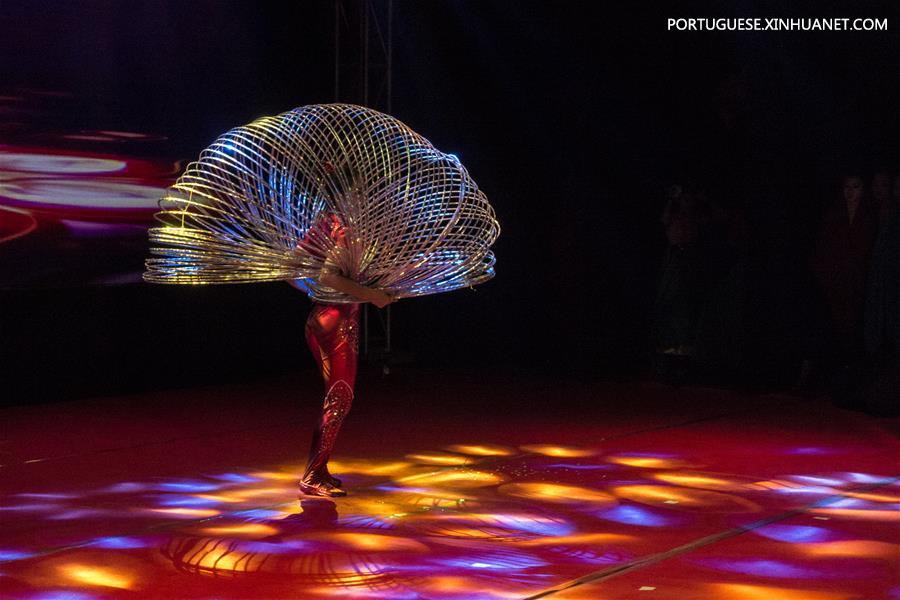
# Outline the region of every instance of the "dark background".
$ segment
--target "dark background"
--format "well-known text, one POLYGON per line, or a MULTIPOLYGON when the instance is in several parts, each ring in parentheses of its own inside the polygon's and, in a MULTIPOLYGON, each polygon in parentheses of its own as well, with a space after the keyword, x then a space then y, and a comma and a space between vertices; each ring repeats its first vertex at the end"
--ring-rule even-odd
MULTIPOLYGON (((404 301, 394 306, 394 342, 414 366, 536 370, 567 376, 639 377, 647 371, 652 307, 665 241, 660 219, 667 183, 701 180, 720 204, 747 212, 749 294, 741 317, 742 381, 778 386, 788 383, 804 353, 804 326, 811 307, 805 258, 822 209, 837 191, 841 170, 898 164, 897 141, 900 137, 900 25, 894 3, 772 2, 699 3, 652 7, 637 3, 487 1, 469 2, 394 0, 392 113, 446 152, 456 153, 491 200, 501 222, 496 279, 474 290, 404 301), (666 17, 773 16, 889 18, 888 32, 667 32, 666 17)), ((300 105, 334 101, 335 4, 323 1, 282 3, 209 1, 57 2, 5 0, 0 7, 0 82, 7 89, 40 88, 72 93, 66 110, 44 118, 43 127, 130 130, 165 135, 169 141, 141 151, 173 159, 190 159, 228 128, 300 105)), ((254 378, 311 368, 301 334, 309 302, 284 284, 207 287, 125 286, 57 286, 52 280, 37 288, 0 290, 0 375, 6 403, 254 378)), ((349 81, 340 99, 359 102, 349 81)), ((344 68, 353 70, 353 53, 346 54, 344 68)))

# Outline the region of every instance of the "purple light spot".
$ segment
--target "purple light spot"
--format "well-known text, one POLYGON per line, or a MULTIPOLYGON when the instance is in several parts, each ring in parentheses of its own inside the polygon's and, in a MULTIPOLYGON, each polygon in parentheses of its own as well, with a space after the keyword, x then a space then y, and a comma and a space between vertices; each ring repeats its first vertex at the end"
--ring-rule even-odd
POLYGON ((845 498, 832 502, 828 502, 824 504, 830 508, 868 508, 868 503, 862 500, 854 498, 845 498))
POLYGON ((124 537, 106 537, 98 540, 90 545, 93 546, 108 549, 130 549, 143 548, 147 546, 146 543, 136 538, 124 537))
POLYGON ((818 527, 808 526, 778 525, 769 525, 756 530, 756 534, 769 539, 791 543, 805 543, 822 542, 834 537, 830 530, 818 527))
POLYGON ((829 487, 817 486, 802 486, 800 487, 786 487, 778 488, 775 492, 782 494, 795 494, 799 493, 810 494, 832 494, 836 491, 829 487))
POLYGON ((71 509, 52 515, 47 518, 51 520, 71 520, 80 519, 97 516, 98 515, 103 514, 103 511, 94 509, 71 509))
POLYGON ((823 573, 817 570, 799 567, 779 561, 763 559, 706 559, 697 562, 705 566, 724 571, 769 578, 799 578, 808 579, 821 577, 823 573))
POLYGON ((597 516, 603 519, 631 525, 655 527, 662 526, 673 523, 670 519, 654 513, 644 508, 633 506, 622 505, 597 513, 597 516))
POLYGON ((338 523, 342 526, 376 529, 394 529, 394 524, 379 517, 373 517, 358 515, 345 518, 339 518, 338 523))
POLYGON ((293 544, 284 544, 256 541, 247 541, 241 543, 239 547, 240 551, 249 552, 254 552, 262 554, 272 554, 295 553, 299 546, 293 544))
POLYGON ((542 535, 553 536, 567 535, 575 531, 574 527, 568 523, 560 521, 556 521, 542 520, 526 516, 498 514, 500 515, 493 515, 492 520, 496 519, 499 524, 506 528, 542 535))
POLYGON ((878 476, 862 473, 848 472, 843 474, 844 478, 849 481, 856 483, 884 483, 890 479, 882 476, 878 476))
POLYGON ((210 491, 218 489, 222 486, 218 484, 196 481, 186 481, 182 482, 171 482, 160 484, 155 488, 162 491, 183 492, 201 492, 210 491))
POLYGON ((375 489, 382 491, 388 492, 411 493, 427 494, 430 493, 428 489, 416 487, 411 487, 393 486, 388 484, 375 487, 375 489))
POLYGON ((255 477, 234 473, 226 473, 212 476, 213 479, 236 483, 253 483, 261 481, 261 479, 255 477))
POLYGON ((0 561, 6 562, 7 561, 12 561, 24 559, 33 555, 27 552, 18 551, 5 549, 0 549, 0 561))
POLYGON ((214 506, 221 503, 219 501, 211 499, 200 498, 193 496, 174 496, 172 497, 164 497, 159 501, 159 505, 164 506, 176 507, 179 506, 214 506))
POLYGON ((254 509, 246 511, 242 511, 236 514, 242 518, 257 519, 270 519, 281 516, 283 514, 278 511, 263 509, 254 509))
POLYGON ((535 557, 524 555, 497 554, 474 557, 464 557, 448 559, 439 559, 435 561, 438 564, 456 568, 499 571, 502 570, 522 570, 534 567, 546 565, 547 563, 535 557))
POLYGON ((815 447, 796 447, 798 448, 789 449, 785 454, 802 455, 820 455, 833 454, 837 452, 831 449, 815 447))
POLYGON ((115 484, 99 491, 103 493, 127 493, 136 492, 144 490, 147 487, 143 484, 132 482, 124 482, 115 484))
POLYGON ((59 590, 57 591, 40 592, 33 595, 27 596, 27 600, 92 600, 99 597, 88 593, 65 590, 59 590))
POLYGON ((839 486, 844 484, 845 482, 837 479, 802 475, 798 475, 796 476, 792 476, 791 479, 802 481, 802 482, 825 486, 839 486))

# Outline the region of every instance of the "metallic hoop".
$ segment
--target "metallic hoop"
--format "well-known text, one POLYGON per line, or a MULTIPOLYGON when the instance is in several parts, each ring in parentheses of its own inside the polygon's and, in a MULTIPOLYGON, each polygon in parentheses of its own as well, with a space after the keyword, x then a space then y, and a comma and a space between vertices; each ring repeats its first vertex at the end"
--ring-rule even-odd
POLYGON ((501 232, 493 208, 456 156, 442 153, 397 119, 368 108, 345 104, 308 105, 271 117, 264 117, 223 134, 192 163, 160 202, 159 226, 150 230, 151 254, 143 279, 153 283, 206 284, 301 279, 313 299, 330 302, 357 301, 317 283, 322 270, 335 270, 365 286, 377 288, 397 297, 419 296, 473 286, 494 277, 495 257, 490 247, 501 232), (340 221, 341 239, 321 233, 328 219, 340 221))

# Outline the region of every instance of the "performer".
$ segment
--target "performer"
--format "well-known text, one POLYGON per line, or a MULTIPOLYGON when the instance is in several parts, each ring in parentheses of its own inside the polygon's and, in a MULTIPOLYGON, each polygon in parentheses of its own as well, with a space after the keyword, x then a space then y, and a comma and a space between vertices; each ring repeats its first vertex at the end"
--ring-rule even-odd
MULTIPOLYGON (((331 304, 315 302, 306 323, 305 332, 307 343, 322 376, 325 387, 325 394, 321 416, 314 431, 306 470, 299 484, 300 491, 307 495, 326 496, 343 496, 347 493, 340 488, 342 482, 329 473, 327 464, 341 425, 352 405, 357 367, 359 312, 360 303, 331 304)), ((380 290, 364 287, 340 275, 329 273, 321 276, 319 280, 322 284, 365 302, 369 302, 381 309, 395 300, 380 290)), ((293 281, 291 285, 305 292, 302 281, 293 281)))
MULTIPOLYGON (((380 290, 363 286, 335 272, 337 266, 323 254, 324 267, 318 278, 318 283, 360 301, 356 303, 332 304, 314 301, 305 328, 306 341, 323 378, 325 393, 322 413, 313 434, 307 467, 298 485, 303 494, 321 496, 345 496, 346 492, 340 489, 342 482, 329 473, 327 464, 339 430, 352 405, 357 367, 359 314, 359 304, 369 302, 382 309, 395 299, 380 290)), ((347 230, 338 216, 334 212, 324 213, 298 246, 298 250, 319 257, 321 253, 316 243, 327 237, 339 249, 346 249, 347 230)), ((303 293, 308 291, 307 282, 299 279, 288 282, 303 293)))
POLYGON ((495 256, 490 248, 501 231, 490 203, 455 156, 440 152, 428 141, 391 116, 363 107, 341 103, 300 107, 232 129, 218 137, 181 175, 160 202, 159 226, 150 229, 152 258, 147 259, 146 282, 174 284, 217 284, 283 280, 308 293, 314 303, 306 328, 306 338, 326 384, 323 411, 314 433, 308 465, 298 486, 305 495, 344 496, 340 483, 328 473, 327 462, 354 395, 359 303, 369 302, 381 308, 397 298, 413 297, 473 287, 494 277, 495 256))

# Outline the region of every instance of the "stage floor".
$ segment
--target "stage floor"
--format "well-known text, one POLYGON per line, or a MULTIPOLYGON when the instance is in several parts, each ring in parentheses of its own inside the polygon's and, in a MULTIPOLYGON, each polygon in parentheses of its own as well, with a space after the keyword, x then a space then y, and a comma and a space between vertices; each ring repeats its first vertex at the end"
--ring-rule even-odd
POLYGON ((558 382, 533 376, 490 376, 443 372, 400 372, 388 377, 364 376, 331 465, 350 495, 332 500, 299 498, 294 484, 305 456, 321 390, 310 377, 4 409, 0 450, 0 598, 377 598, 478 599, 483 598, 824 600, 900 598, 900 459, 896 420, 878 420, 795 397, 636 383, 558 382))

